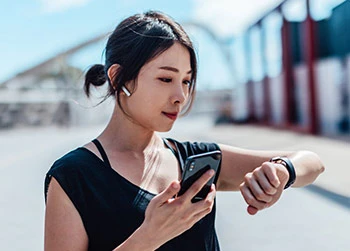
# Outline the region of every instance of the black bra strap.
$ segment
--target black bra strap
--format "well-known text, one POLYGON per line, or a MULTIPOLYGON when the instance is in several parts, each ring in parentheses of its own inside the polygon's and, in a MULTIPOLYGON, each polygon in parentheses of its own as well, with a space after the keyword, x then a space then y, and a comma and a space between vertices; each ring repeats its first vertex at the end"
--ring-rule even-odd
POLYGON ((169 139, 163 138, 163 140, 164 144, 168 147, 175 156, 177 156, 177 153, 176 152, 170 144, 168 140, 169 139))
POLYGON ((182 159, 177 151, 173 148, 169 142, 170 141, 166 138, 163 138, 163 141, 166 146, 170 149, 177 159, 179 161, 181 172, 183 172, 184 166, 183 160, 182 159))
POLYGON ((111 168, 112 168, 106 153, 101 144, 97 139, 95 139, 91 141, 96 145, 96 146, 102 157, 105 164, 109 166, 111 168))

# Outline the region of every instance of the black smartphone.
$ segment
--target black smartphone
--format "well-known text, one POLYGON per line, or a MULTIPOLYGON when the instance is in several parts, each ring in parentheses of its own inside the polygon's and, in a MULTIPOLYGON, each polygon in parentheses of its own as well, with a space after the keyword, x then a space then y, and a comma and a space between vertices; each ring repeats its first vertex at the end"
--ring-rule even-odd
POLYGON ((221 151, 217 150, 200 154, 194 155, 187 157, 184 165, 184 169, 181 182, 181 188, 178 194, 178 196, 182 195, 195 181, 207 171, 211 169, 215 170, 215 175, 206 183, 199 193, 192 198, 191 202, 196 202, 205 199, 210 190, 211 186, 215 179, 221 159, 221 151))

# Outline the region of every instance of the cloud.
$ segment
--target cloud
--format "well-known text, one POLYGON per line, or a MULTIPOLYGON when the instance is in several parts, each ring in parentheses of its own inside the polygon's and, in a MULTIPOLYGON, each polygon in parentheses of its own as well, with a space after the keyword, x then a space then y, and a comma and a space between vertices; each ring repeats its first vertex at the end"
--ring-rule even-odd
POLYGON ((221 36, 229 36, 237 34, 241 32, 261 16, 281 2, 281 0, 207 0, 194 0, 194 19, 207 25, 214 30, 221 36))
POLYGON ((42 5, 42 9, 44 13, 50 13, 61 12, 67 10, 71 8, 79 7, 85 5, 92 0, 40 0, 40 1, 42 5))

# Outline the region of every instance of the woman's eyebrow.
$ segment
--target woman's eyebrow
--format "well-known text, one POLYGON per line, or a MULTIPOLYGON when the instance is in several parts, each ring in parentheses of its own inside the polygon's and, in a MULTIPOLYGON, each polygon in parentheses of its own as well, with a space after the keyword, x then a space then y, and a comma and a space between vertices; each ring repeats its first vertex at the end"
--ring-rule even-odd
MULTIPOLYGON (((169 66, 161 66, 163 67, 159 67, 159 69, 171 71, 178 73, 179 73, 179 70, 176 68, 169 66)), ((190 70, 186 73, 188 74, 192 73, 192 70, 190 70)))

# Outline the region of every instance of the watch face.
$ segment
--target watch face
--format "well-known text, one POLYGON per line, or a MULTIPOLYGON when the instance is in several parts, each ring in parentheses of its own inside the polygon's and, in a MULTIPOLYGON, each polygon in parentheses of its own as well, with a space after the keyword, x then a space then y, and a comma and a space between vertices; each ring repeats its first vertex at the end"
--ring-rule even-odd
POLYGON ((287 166, 287 164, 284 160, 279 157, 275 157, 271 159, 271 163, 272 162, 284 165, 285 166, 287 166))
POLYGON ((286 163, 282 160, 278 160, 277 163, 281 164, 285 166, 286 166, 286 163))
POLYGON ((271 158, 270 162, 272 162, 276 163, 281 164, 287 168, 289 175, 289 179, 284 189, 285 189, 292 185, 295 181, 296 177, 295 170, 293 165, 289 159, 285 157, 273 157, 275 158, 271 158))

